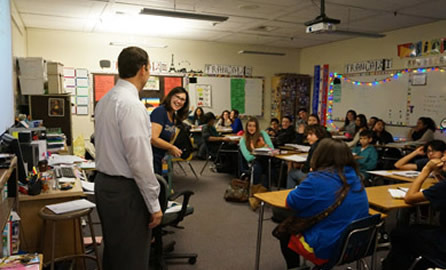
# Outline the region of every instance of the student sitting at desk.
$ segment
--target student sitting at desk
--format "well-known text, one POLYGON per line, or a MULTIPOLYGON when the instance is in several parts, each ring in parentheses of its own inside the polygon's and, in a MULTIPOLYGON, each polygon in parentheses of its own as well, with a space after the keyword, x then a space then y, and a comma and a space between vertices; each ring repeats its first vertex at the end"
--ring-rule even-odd
POLYGON ((372 144, 378 144, 382 145, 394 142, 393 136, 385 129, 385 123, 382 119, 378 119, 372 128, 373 134, 373 139, 372 144))
POLYGON ((270 122, 270 127, 267 128, 266 131, 270 137, 274 138, 276 137, 278 133, 280 128, 279 127, 279 120, 276 118, 272 118, 270 122))
POLYGON ((292 120, 290 116, 283 116, 282 119, 281 128, 278 133, 275 141, 275 145, 278 146, 282 146, 286 144, 287 143, 295 143, 296 137, 296 132, 292 124, 292 120))
POLYGON ((373 130, 373 128, 378 120, 380 119, 375 116, 371 116, 368 121, 368 129, 373 130))
POLYGON ((193 125, 191 126, 198 126, 203 125, 205 121, 204 120, 204 109, 203 111, 202 107, 197 107, 192 117, 190 115, 188 118, 189 122, 193 125))
POLYGON ((202 127, 202 138, 206 145, 208 153, 214 160, 217 155, 217 152, 222 142, 229 142, 231 138, 225 137, 219 134, 214 126, 216 118, 214 114, 211 112, 209 112, 205 114, 205 122, 206 122, 202 127))
MULTIPOLYGON (((254 184, 261 184, 268 189, 268 183, 264 182, 261 183, 261 179, 262 175, 268 171, 268 158, 264 157, 254 158, 256 157, 250 153, 256 148, 266 147, 274 149, 274 147, 268 134, 264 131, 259 129, 259 124, 257 118, 251 117, 246 124, 244 137, 242 137, 239 144, 242 155, 247 162, 254 162, 253 166, 254 176, 254 184)), ((248 168, 244 168, 245 170, 248 168)))
POLYGON ((428 160, 441 158, 446 150, 446 143, 440 140, 434 140, 428 143, 423 146, 418 147, 418 148, 409 154, 405 156, 399 160, 394 164, 395 168, 402 170, 414 170, 421 171, 426 164, 430 161, 428 160), (418 157, 426 155, 428 157, 417 159, 414 163, 410 163, 414 158, 418 157))
POLYGON ((230 116, 230 112, 228 110, 224 110, 222 113, 215 126, 216 126, 217 129, 222 128, 226 128, 231 127, 232 121, 231 123, 230 116))
POLYGON ((435 123, 431 118, 427 117, 420 117, 417 122, 417 125, 409 131, 408 138, 419 144, 424 144, 433 140, 434 138, 434 133, 436 129, 436 127, 435 123))
POLYGON ((319 125, 308 125, 305 131, 307 135, 307 141, 311 146, 306 160, 304 164, 299 168, 300 164, 295 163, 291 162, 289 167, 294 167, 289 170, 287 178, 287 189, 294 188, 298 184, 302 182, 306 177, 310 169, 310 162, 313 154, 320 140, 327 137, 327 134, 325 128, 319 125))
POLYGON ((359 143, 360 133, 365 130, 368 130, 367 124, 367 120, 364 114, 359 114, 356 118, 355 123, 356 127, 355 129, 355 133, 352 141, 348 142, 347 141, 347 145, 350 147, 353 147, 357 145, 359 143))
POLYGON ((230 119, 232 123, 231 124, 232 132, 236 134, 241 131, 243 131, 243 128, 242 123, 239 117, 239 111, 235 109, 233 109, 230 114, 230 119))
POLYGON ((430 261, 421 260, 415 269, 426 269, 430 267, 438 267, 438 265, 433 265, 431 260, 441 260, 444 265, 446 258, 446 183, 445 179, 446 173, 446 155, 440 159, 432 159, 426 165, 410 187, 404 199, 406 203, 412 204, 429 201, 433 208, 440 211, 439 226, 414 224, 408 227, 399 228, 392 232, 390 237, 391 243, 391 249, 382 265, 382 270, 405 270, 409 268, 417 257, 422 256, 430 261), (427 189, 421 190, 422 185, 432 172, 440 181, 427 189))
POLYGON ((377 164, 378 158, 378 154, 374 146, 371 145, 372 139, 372 132, 368 130, 365 130, 360 133, 360 145, 353 148, 352 152, 356 155, 355 157, 359 165, 359 170, 366 180, 370 177, 366 172, 375 169, 377 164))
POLYGON ((287 264, 288 269, 298 267, 300 262, 299 254, 316 265, 320 265, 328 262, 335 252, 335 248, 342 233, 352 221, 368 216, 369 206, 365 190, 361 182, 359 168, 350 150, 343 141, 325 138, 319 144, 314 153, 311 163, 312 171, 302 183, 290 192, 286 200, 287 206, 296 212, 298 217, 311 217, 324 211, 334 203, 341 190, 346 186, 350 188, 341 204, 329 215, 301 234, 291 235, 280 240, 281 250, 287 264))
POLYGON ((355 133, 356 126, 355 123, 356 117, 357 115, 355 111, 353 110, 349 110, 346 115, 344 123, 344 126, 339 129, 339 131, 345 131, 346 134, 347 132, 347 136, 352 137, 355 133))

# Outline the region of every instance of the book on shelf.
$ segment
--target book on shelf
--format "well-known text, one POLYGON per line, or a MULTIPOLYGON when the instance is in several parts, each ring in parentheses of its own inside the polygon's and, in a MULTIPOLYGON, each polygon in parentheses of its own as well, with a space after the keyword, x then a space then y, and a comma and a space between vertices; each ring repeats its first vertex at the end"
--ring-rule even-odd
POLYGON ((2 251, 4 256, 8 256, 19 252, 20 241, 19 228, 20 217, 18 215, 15 211, 12 211, 8 220, 3 230, 2 235, 3 250, 2 251))

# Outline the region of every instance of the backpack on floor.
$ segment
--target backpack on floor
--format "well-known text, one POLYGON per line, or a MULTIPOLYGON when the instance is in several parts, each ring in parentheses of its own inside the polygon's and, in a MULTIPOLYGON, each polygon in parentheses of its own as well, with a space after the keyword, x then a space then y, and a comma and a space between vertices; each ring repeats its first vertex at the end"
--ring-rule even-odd
POLYGON ((247 177, 242 175, 240 179, 236 178, 232 179, 231 183, 227 188, 224 193, 224 197, 226 201, 237 202, 247 202, 249 198, 249 176, 247 177))

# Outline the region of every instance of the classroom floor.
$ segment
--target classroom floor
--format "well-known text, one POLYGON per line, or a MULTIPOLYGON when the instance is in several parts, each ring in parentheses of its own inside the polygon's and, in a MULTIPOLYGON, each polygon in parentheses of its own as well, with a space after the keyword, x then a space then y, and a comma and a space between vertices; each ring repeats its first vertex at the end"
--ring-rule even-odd
MULTIPOLYGON (((188 174, 186 176, 176 165, 173 186, 176 191, 191 190, 195 193, 191 198, 190 204, 194 206, 195 210, 194 214, 185 218, 180 225, 184 226, 184 230, 172 228, 175 233, 165 237, 166 244, 170 239, 176 241, 175 252, 193 252, 198 254, 196 265, 189 265, 186 260, 180 260, 175 264, 171 262, 168 266, 169 270, 225 270, 230 269, 237 270, 254 268, 257 232, 258 213, 251 210, 248 204, 228 203, 223 198, 224 191, 232 179, 232 175, 215 173, 207 168, 203 174, 197 182, 187 166, 184 166, 188 174)), ((286 264, 281 254, 278 241, 270 234, 276 224, 269 219, 272 215, 271 208, 266 207, 264 224, 262 242, 260 268, 271 270, 286 270, 286 264)), ((192 164, 197 172, 202 168, 204 161, 193 161, 192 164)), ((379 251, 378 256, 378 262, 386 255, 388 251, 379 251)), ((392 221, 396 219, 391 215, 386 222, 386 226, 392 226, 392 221)), ((96 269, 94 264, 89 262, 88 269, 96 269)), ((96 233, 100 236, 100 226, 95 226, 96 233)), ((347 269, 346 265, 334 269, 347 269)), ((101 244, 100 249, 101 256, 103 247, 101 244)), ((376 268, 380 269, 379 262, 376 268)))

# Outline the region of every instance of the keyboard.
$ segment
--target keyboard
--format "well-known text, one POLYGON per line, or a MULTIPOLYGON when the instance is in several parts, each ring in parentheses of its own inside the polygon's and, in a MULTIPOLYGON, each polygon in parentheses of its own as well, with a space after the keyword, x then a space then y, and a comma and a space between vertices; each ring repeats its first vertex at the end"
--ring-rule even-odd
POLYGON ((74 178, 76 177, 74 172, 73 168, 69 167, 56 167, 54 170, 57 178, 74 178))

